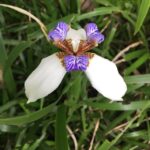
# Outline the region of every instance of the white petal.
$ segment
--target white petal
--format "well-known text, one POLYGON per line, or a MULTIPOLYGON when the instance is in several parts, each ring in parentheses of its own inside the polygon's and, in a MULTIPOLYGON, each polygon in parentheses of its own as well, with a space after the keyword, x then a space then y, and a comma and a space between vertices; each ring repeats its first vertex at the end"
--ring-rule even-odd
POLYGON ((77 52, 80 41, 81 40, 86 40, 87 38, 86 37, 86 33, 84 29, 75 30, 71 28, 70 28, 68 32, 67 33, 66 39, 71 39, 72 41, 73 48, 74 52, 77 52))
POLYGON ((88 66, 86 71, 85 72, 89 79, 93 87, 100 93, 104 96, 114 101, 120 101, 124 100, 122 98, 124 95, 127 89, 127 87, 123 79, 119 73, 115 64, 112 62, 95 54, 94 53, 94 57, 90 59, 89 66, 88 66))
POLYGON ((25 91, 26 95, 28 98, 28 103, 36 101, 38 99, 42 98, 46 96, 52 92, 58 87, 62 80, 66 72, 65 68, 64 68, 56 54, 58 53, 56 53, 52 55, 43 59, 42 60, 38 67, 32 72, 25 82, 25 91))

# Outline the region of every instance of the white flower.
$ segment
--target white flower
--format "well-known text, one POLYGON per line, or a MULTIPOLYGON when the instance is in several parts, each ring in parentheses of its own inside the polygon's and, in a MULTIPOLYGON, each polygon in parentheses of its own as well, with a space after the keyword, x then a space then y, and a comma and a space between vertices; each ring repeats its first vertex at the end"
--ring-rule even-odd
POLYGON ((104 40, 104 36, 98 31, 97 27, 94 23, 90 23, 86 25, 85 30, 83 29, 75 30, 69 27, 66 23, 59 22, 55 29, 50 32, 49 35, 50 40, 54 41, 55 45, 63 50, 62 52, 55 53, 43 59, 37 68, 30 75, 25 82, 25 92, 28 99, 28 103, 33 102, 37 100, 46 96, 55 90, 59 85, 67 72, 78 70, 84 71, 91 83, 94 88, 100 93, 107 98, 111 99, 113 101, 123 101, 122 96, 123 97, 127 89, 126 85, 123 79, 119 73, 116 66, 113 62, 99 56, 93 53, 86 52, 94 47, 99 43, 100 43, 104 40))

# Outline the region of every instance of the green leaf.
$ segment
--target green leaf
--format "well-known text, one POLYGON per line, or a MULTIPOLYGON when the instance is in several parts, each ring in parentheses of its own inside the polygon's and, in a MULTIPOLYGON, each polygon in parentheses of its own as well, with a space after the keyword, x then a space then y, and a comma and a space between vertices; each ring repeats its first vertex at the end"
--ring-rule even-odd
POLYGON ((96 0, 96 2, 102 5, 107 6, 112 6, 112 5, 111 1, 107 0, 96 0))
POLYGON ((82 79, 83 77, 81 76, 83 75, 78 72, 77 73, 73 72, 75 73, 71 74, 72 75, 72 79, 73 83, 71 87, 70 87, 68 91, 69 99, 73 99, 72 98, 77 101, 78 100, 82 90, 81 89, 82 79))
POLYGON ((3 38, 1 32, 0 33, 0 65, 2 65, 3 66, 7 57, 7 55, 4 45, 3 38))
POLYGON ((124 78, 126 83, 129 84, 139 84, 150 83, 150 74, 146 74, 142 75, 137 75, 131 76, 127 76, 124 78))
POLYGON ((150 5, 150 0, 142 0, 139 10, 139 11, 137 19, 135 26, 135 34, 139 31, 141 27, 148 12, 150 5))
POLYGON ((0 132, 9 133, 14 133, 19 131, 20 130, 19 127, 7 125, 0 125, 0 132))
POLYGON ((12 9, 20 13, 22 13, 22 14, 27 16, 31 18, 36 21, 36 22, 40 27, 47 40, 50 41, 47 39, 47 35, 46 30, 47 30, 44 24, 35 16, 29 12, 19 7, 18 7, 11 5, 4 4, 0 4, 0 6, 12 9))
POLYGON ((57 110, 56 120, 55 133, 55 139, 56 137, 55 141, 56 145, 56 150, 68 150, 68 142, 67 138, 66 123, 66 106, 62 104, 62 105, 59 106, 57 110))
POLYGON ((15 60, 19 55, 19 54, 25 50, 27 48, 31 46, 32 43, 33 45, 33 42, 23 42, 21 43, 14 48, 8 56, 8 58, 7 58, 4 70, 4 72, 7 72, 8 69, 12 67, 11 66, 15 60))
POLYGON ((103 50, 102 55, 109 57, 111 56, 109 56, 110 54, 109 55, 110 45, 114 38, 116 33, 117 29, 116 27, 113 27, 107 36, 103 46, 103 50))
POLYGON ((67 4, 63 2, 65 1, 61 0, 58 0, 60 7, 63 13, 66 14, 67 10, 65 6, 67 4))
POLYGON ((120 12, 120 9, 117 7, 100 7, 102 8, 98 8, 93 11, 86 13, 83 14, 77 17, 77 21, 80 21, 85 19, 89 19, 89 18, 101 15, 105 15, 110 14, 113 12, 120 12))
POLYGON ((0 118, 0 124, 11 125, 21 125, 29 123, 37 120, 41 118, 46 115, 52 111, 56 108, 55 105, 56 104, 52 104, 46 107, 41 110, 34 112, 32 112, 29 114, 21 116, 9 118, 0 118))
MULTIPOLYGON (((8 91, 10 95, 14 95, 16 92, 16 85, 14 80, 13 75, 11 68, 10 67, 7 71, 7 73, 4 73, 3 78, 4 76, 4 82, 8 91)), ((3 42, 3 38, 1 32, 0 33, 0 68, 1 66, 3 70, 6 62, 7 56, 7 55, 5 47, 3 42)))
POLYGON ((136 60, 133 64, 132 62, 132 65, 125 69, 124 72, 125 75, 128 75, 138 68, 147 61, 150 57, 150 55, 147 53, 146 53, 140 57, 138 58, 140 59, 136 60))
POLYGON ((98 150, 109 150, 110 144, 110 142, 106 139, 102 144, 101 146, 96 149, 98 150))
POLYGON ((141 110, 138 115, 134 116, 131 120, 130 118, 130 122, 129 120, 127 126, 125 126, 125 128, 112 140, 110 144, 110 148, 118 142, 116 141, 120 141, 119 140, 123 134, 127 131, 127 129, 131 127, 131 126, 134 122, 135 120, 141 116, 142 116, 142 112, 143 114, 145 110, 150 107, 150 100, 147 104, 146 102, 145 105, 144 104, 141 110))
POLYGON ((16 100, 12 100, 14 101, 11 101, 7 103, 6 104, 1 106, 0 109, 0 113, 1 113, 12 107, 18 103, 16 100))
POLYGON ((81 6, 81 0, 77 0, 77 11, 79 15, 81 11, 80 12, 81 6))
POLYGON ((126 61, 129 61, 133 59, 138 58, 146 52, 146 50, 145 49, 141 49, 141 50, 134 51, 126 54, 124 57, 126 61))
POLYGON ((113 103, 105 102, 91 102, 90 100, 88 101, 84 101, 84 105, 85 104, 94 108, 100 109, 103 110, 108 110, 123 111, 128 111, 132 110, 143 109, 143 108, 147 103, 147 106, 150 102, 150 100, 144 100, 133 102, 132 102, 129 104, 125 104, 117 102, 111 102, 113 103))

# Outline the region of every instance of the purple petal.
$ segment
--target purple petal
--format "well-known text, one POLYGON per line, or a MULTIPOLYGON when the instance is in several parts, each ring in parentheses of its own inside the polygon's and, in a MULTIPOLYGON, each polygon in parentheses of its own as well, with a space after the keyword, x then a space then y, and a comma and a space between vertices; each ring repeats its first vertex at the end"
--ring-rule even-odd
POLYGON ((88 36, 89 36, 95 32, 98 32, 98 28, 96 24, 94 23, 88 23, 85 27, 85 28, 87 35, 88 36))
POLYGON ((81 71, 85 71, 87 67, 88 63, 88 57, 84 55, 80 56, 68 55, 64 57, 64 62, 66 69, 67 72, 81 70, 81 71))
POLYGON ((63 22, 59 22, 55 28, 53 29, 55 30, 50 31, 48 35, 49 39, 53 41, 61 40, 62 41, 66 38, 67 32, 69 28, 68 24, 67 24, 63 22))
POLYGON ((87 67, 89 61, 87 56, 83 55, 82 56, 78 56, 76 60, 76 64, 78 69, 82 71, 85 71, 87 67))
POLYGON ((74 69, 76 62, 75 56, 71 55, 68 55, 64 57, 64 62, 67 73, 68 72, 74 69))
POLYGON ((100 33, 96 24, 94 23, 88 23, 85 27, 85 29, 88 41, 93 41, 99 43, 103 42, 104 40, 104 35, 100 33))

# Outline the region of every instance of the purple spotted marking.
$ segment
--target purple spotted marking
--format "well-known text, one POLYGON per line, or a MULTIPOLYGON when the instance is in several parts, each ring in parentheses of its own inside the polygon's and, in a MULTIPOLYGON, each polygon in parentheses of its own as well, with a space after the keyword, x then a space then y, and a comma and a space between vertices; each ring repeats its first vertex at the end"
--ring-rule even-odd
POLYGON ((64 57, 64 61, 65 67, 67 72, 74 71, 79 71, 77 70, 85 71, 88 65, 89 58, 85 55, 77 56, 72 55, 68 55, 64 57))
POLYGON ((87 39, 90 41, 94 41, 98 43, 100 43, 104 41, 104 35, 100 33, 96 24, 94 23, 89 23, 85 26, 86 36, 87 34, 87 39))
POLYGON ((67 24, 63 22, 59 22, 55 28, 53 29, 55 30, 50 31, 48 35, 49 39, 53 41, 61 40, 62 41, 66 38, 67 32, 69 28, 68 24, 67 24))

